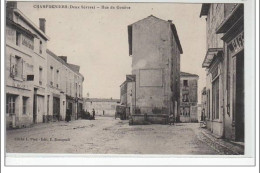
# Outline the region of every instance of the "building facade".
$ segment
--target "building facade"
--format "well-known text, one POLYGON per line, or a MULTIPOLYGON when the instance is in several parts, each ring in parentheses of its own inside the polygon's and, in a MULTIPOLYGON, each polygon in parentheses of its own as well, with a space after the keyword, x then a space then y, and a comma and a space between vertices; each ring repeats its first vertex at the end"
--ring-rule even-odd
POLYGON ((54 119, 64 120, 67 115, 71 116, 72 120, 78 119, 81 115, 81 111, 83 110, 83 84, 84 78, 79 72, 79 66, 67 63, 67 56, 58 56, 54 54, 51 50, 47 49, 47 58, 48 56, 47 63, 48 72, 47 83, 48 88, 47 95, 47 110, 48 114, 47 115, 54 119))
POLYGON ((213 133, 221 137, 239 141, 244 141, 244 30, 244 8, 243 4, 232 4, 203 4, 202 7, 200 16, 206 16, 207 24, 207 52, 202 66, 207 69, 207 82, 206 86, 207 102, 207 108, 206 112, 207 122, 207 128, 213 133))
POLYGON ((179 84, 180 80, 180 54, 182 54, 182 49, 175 26, 171 21, 166 21, 158 18, 151 15, 146 18, 136 22, 128 26, 129 48, 129 54, 132 58, 132 73, 135 77, 135 83, 133 88, 132 86, 132 96, 133 114, 143 114, 147 113, 149 115, 165 115, 174 114, 176 118, 179 118, 179 111, 180 99, 179 94, 180 88, 179 84))
POLYGON ((183 122, 198 122, 198 114, 197 116, 198 110, 197 104, 198 102, 198 81, 199 77, 198 75, 184 72, 181 72, 180 75, 180 121, 183 122))
POLYGON ((58 57, 53 53, 47 49, 47 42, 49 39, 45 32, 46 31, 44 18, 39 18, 39 28, 17 8, 17 2, 6 2, 6 50, 5 61, 6 107, 6 128, 12 128, 27 127, 34 123, 41 123, 47 120, 57 119, 61 120, 65 118, 66 114, 70 113, 76 120, 80 115, 83 106, 82 89, 84 78, 79 72, 79 66, 67 63, 62 57, 58 57), (68 103, 68 96, 75 105, 70 106, 68 103), (65 109, 71 107, 71 110, 65 109))
POLYGON ((9 128, 24 127, 34 123, 43 122, 43 115, 46 114, 45 100, 46 78, 46 49, 48 37, 45 33, 45 20, 40 18, 40 29, 17 8, 17 2, 6 2, 6 48, 5 63, 6 95, 6 127, 9 128))
POLYGON ((83 106, 85 111, 90 113, 92 115, 93 108, 95 110, 95 114, 101 116, 109 116, 114 117, 115 115, 116 110, 116 106, 120 104, 120 100, 119 99, 115 99, 109 98, 111 99, 103 98, 84 98, 84 102, 83 106))

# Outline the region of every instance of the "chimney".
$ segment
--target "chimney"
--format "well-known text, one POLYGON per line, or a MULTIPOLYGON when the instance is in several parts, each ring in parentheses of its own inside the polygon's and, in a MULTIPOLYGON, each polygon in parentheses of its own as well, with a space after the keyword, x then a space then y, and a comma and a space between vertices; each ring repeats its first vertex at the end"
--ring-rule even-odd
POLYGON ((8 1, 6 4, 6 8, 15 9, 17 9, 17 1, 8 1))
POLYGON ((59 58, 60 58, 67 63, 67 56, 59 56, 59 58))
POLYGON ((45 24, 46 22, 45 18, 39 18, 39 24, 40 30, 44 32, 45 34, 45 24))
POLYGON ((16 9, 17 9, 17 2, 13 1, 8 1, 6 4, 6 15, 7 19, 11 20, 15 20, 13 19, 14 17, 13 10, 16 9))

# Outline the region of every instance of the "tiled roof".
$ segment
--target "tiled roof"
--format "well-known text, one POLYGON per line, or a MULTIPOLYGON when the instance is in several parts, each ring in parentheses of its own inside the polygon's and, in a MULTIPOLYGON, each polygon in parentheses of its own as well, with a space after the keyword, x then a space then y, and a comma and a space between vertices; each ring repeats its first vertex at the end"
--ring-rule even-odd
POLYGON ((193 74, 185 72, 180 72, 180 76, 182 76, 180 77, 185 76, 198 77, 200 77, 196 74, 193 74))
POLYGON ((130 25, 128 25, 128 35, 129 51, 129 55, 132 55, 132 25, 143 20, 145 20, 149 18, 154 18, 158 20, 162 20, 161 21, 169 23, 171 27, 171 29, 176 41, 176 43, 180 52, 181 55, 183 52, 183 50, 179 39, 175 25, 170 21, 167 21, 159 18, 152 15, 151 15, 134 23, 130 25))
POLYGON ((120 102, 120 99, 105 98, 84 98, 84 101, 91 102, 91 101, 94 102, 120 102))
MULTIPOLYGON (((56 53, 54 53, 48 49, 46 49, 46 53, 50 55, 60 62, 66 66, 74 72, 83 77, 84 80, 84 76, 76 70, 73 68, 72 69, 72 64, 69 64, 67 63, 62 59, 56 55, 54 54, 56 53)), ((75 66, 77 66, 76 64, 75 66)))

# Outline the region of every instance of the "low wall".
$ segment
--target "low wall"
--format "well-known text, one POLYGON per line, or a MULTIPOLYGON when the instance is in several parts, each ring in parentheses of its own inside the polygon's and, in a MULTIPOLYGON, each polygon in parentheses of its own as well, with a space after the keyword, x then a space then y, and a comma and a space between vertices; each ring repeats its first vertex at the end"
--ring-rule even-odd
POLYGON ((197 123, 198 122, 197 118, 191 117, 180 116, 180 121, 186 123, 191 123, 192 122, 197 123))
POLYGON ((6 117, 6 128, 8 129, 15 128, 19 128, 28 127, 32 125, 33 123, 33 121, 31 117, 27 116, 20 117, 14 116, 10 116, 6 117))
POLYGON ((148 114, 145 118, 145 115, 143 114, 139 114, 135 115, 132 115, 129 120, 129 124, 133 125, 137 125, 152 124, 168 124, 169 120, 168 115, 162 114, 156 114, 158 115, 152 114, 148 114))

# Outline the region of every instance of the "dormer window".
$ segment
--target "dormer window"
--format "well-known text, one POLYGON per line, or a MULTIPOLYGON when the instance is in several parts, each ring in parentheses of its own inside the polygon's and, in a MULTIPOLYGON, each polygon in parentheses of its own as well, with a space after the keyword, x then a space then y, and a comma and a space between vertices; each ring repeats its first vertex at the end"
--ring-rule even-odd
POLYGON ((183 86, 188 87, 188 80, 183 80, 183 86))

